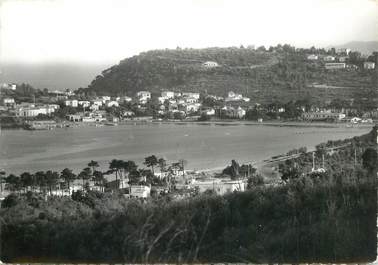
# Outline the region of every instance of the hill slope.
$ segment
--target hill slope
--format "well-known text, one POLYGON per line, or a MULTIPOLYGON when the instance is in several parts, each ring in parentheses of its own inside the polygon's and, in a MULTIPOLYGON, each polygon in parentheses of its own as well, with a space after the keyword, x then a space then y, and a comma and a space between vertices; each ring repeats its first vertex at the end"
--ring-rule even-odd
POLYGON ((372 87, 372 74, 359 71, 326 71, 321 63, 311 63, 306 60, 305 53, 283 52, 270 52, 239 48, 207 48, 209 49, 161 50, 151 51, 123 60, 118 64, 104 71, 91 83, 85 91, 100 94, 120 94, 134 96, 136 91, 143 90, 148 90, 156 94, 165 89, 180 91, 187 91, 206 92, 211 94, 224 95, 230 90, 241 93, 251 98, 255 102, 268 102, 276 100, 285 101, 307 97, 322 99, 340 97, 349 98, 367 88, 372 87), (339 87, 330 91, 316 89, 311 85, 315 82, 339 87), (201 64, 206 61, 216 61, 220 67, 206 68, 201 64))

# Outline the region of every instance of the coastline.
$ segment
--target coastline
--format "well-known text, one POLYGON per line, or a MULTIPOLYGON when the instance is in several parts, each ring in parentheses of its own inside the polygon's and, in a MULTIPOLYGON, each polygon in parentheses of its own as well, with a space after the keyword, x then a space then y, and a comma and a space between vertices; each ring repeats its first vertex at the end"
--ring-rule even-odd
MULTIPOLYGON (((164 120, 152 120, 146 121, 130 120, 117 122, 111 125, 104 123, 97 123, 73 122, 63 121, 57 122, 56 127, 49 130, 58 129, 64 129, 86 127, 105 127, 122 126, 129 125, 136 126, 140 125, 157 124, 167 124, 186 125, 190 124, 216 126, 261 126, 284 127, 296 127, 298 128, 303 127, 326 128, 363 128, 370 127, 374 126, 375 122, 371 123, 361 123, 339 122, 334 123, 326 122, 319 122, 297 121, 271 121, 261 122, 245 120, 218 120, 206 121, 164 120)), ((0 130, 26 130, 21 126, 8 126, 2 128, 0 124, 0 130)))

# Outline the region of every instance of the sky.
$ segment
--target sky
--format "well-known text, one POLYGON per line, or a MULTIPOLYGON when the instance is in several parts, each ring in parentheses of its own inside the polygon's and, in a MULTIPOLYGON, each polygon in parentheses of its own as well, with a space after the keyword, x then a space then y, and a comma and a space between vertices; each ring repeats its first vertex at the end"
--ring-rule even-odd
POLYGON ((221 47, 246 45, 272 45, 287 43, 299 47, 325 47, 353 41, 378 41, 378 0, 0 0, 0 61, 4 62, 33 63, 50 62, 73 63, 114 63, 147 50, 180 47, 184 48, 221 47))

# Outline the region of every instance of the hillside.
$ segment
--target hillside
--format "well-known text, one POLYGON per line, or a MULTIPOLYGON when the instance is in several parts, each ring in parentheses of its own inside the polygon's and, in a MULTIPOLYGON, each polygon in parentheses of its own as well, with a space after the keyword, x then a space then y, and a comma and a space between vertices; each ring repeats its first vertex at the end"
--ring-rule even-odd
POLYGON ((311 63, 306 60, 306 52, 293 52, 292 47, 274 51, 254 50, 243 48, 220 48, 161 50, 149 51, 133 57, 122 60, 119 64, 105 70, 93 80, 85 91, 100 94, 122 94, 134 96, 136 91, 143 90, 148 90, 156 94, 165 89, 180 91, 194 91, 220 95, 224 95, 230 90, 241 93, 251 98, 253 102, 268 102, 276 100, 286 101, 294 99, 302 99, 309 96, 317 99, 350 98, 367 88, 371 87, 374 80, 372 72, 343 70, 337 71, 326 71, 321 62, 311 63), (326 84, 341 88, 325 93, 320 89, 314 89, 313 83, 326 84), (201 65, 207 61, 216 61, 220 67, 207 68, 201 65))

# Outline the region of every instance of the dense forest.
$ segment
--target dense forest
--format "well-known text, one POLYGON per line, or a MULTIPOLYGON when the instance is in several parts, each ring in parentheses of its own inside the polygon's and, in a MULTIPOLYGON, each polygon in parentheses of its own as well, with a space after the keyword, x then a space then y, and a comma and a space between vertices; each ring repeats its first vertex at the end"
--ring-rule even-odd
POLYGON ((284 183, 278 186, 250 185, 248 191, 219 196, 209 191, 193 198, 172 201, 169 197, 151 198, 147 200, 127 199, 120 193, 76 192, 70 197, 45 197, 31 192, 24 194, 12 194, 5 198, 1 205, 1 260, 8 262, 137 262, 253 262, 257 263, 280 262, 366 262, 376 260, 376 227, 377 195, 376 190, 377 156, 376 149, 377 127, 370 134, 338 142, 330 142, 319 145, 315 155, 318 160, 327 147, 338 144, 347 146, 346 150, 338 152, 328 163, 327 168, 333 168, 327 173, 304 174, 308 158, 306 154, 280 169, 284 183), (354 156, 361 160, 353 166, 342 169, 347 164, 353 165, 354 156), (355 146, 361 148, 361 155, 353 156, 355 146))
MULTIPOLYGON (((83 88, 78 91, 89 93, 134 96, 136 91, 143 90, 148 90, 156 94, 165 89, 180 91, 192 91, 220 95, 225 95, 229 91, 237 92, 251 98, 253 102, 265 103, 279 100, 284 102, 309 97, 322 100, 340 98, 348 98, 358 97, 358 93, 368 91, 378 80, 376 71, 371 71, 344 69, 336 71, 329 71, 324 69, 324 63, 319 61, 315 62, 308 61, 306 55, 310 52, 328 54, 323 50, 300 50, 288 45, 268 49, 260 48, 256 50, 247 48, 218 48, 196 49, 156 50, 145 52, 133 57, 122 60, 119 64, 105 70, 93 80, 87 88, 83 88), (220 67, 206 68, 201 65, 207 61, 216 61, 220 67), (314 83, 330 85, 327 89, 312 86, 314 83)), ((361 64, 360 60, 356 59, 352 63, 361 64)))

